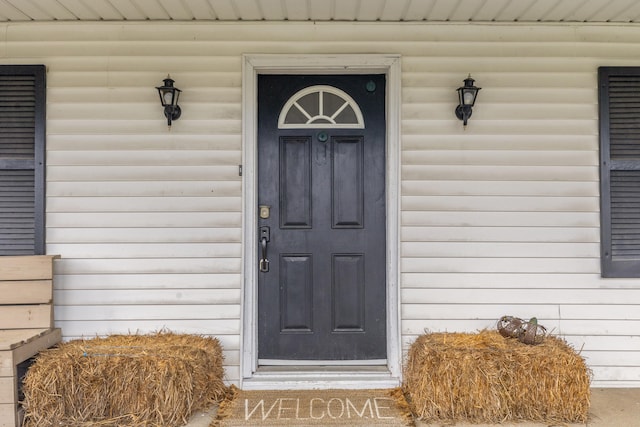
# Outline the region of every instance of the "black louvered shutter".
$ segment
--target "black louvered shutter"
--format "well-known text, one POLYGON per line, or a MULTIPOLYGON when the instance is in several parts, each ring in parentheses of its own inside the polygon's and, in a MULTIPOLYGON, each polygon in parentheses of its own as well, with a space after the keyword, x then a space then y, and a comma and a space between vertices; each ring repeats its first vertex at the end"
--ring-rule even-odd
POLYGON ((640 277, 640 68, 632 67, 600 67, 599 72, 599 80, 601 183, 601 243, 602 277, 640 277))
POLYGON ((32 66, 20 66, 2 65, 0 69, 0 255, 21 255, 44 254, 44 194, 45 180, 44 176, 45 136, 45 67, 40 65, 32 66))

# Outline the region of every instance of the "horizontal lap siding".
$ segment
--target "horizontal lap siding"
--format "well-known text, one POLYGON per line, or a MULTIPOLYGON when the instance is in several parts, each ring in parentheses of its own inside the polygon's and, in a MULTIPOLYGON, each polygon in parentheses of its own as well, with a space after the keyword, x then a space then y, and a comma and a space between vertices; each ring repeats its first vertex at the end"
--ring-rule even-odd
POLYGON ((506 314, 527 318, 535 316, 553 333, 560 335, 584 355, 594 373, 595 385, 640 385, 640 343, 636 331, 640 324, 640 282, 600 279, 598 122, 596 73, 598 65, 640 65, 630 51, 638 51, 640 39, 626 29, 608 27, 621 38, 614 43, 593 27, 594 34, 578 29, 568 38, 563 33, 567 28, 548 27, 548 35, 520 31, 513 41, 498 28, 490 27, 485 37, 465 43, 443 43, 449 50, 434 47, 434 56, 427 47, 424 56, 403 56, 401 262, 402 331, 405 348, 423 331, 471 331, 495 327, 497 318, 506 314), (469 71, 482 88, 467 129, 451 117, 456 93, 452 93, 469 71))
POLYGON ((500 315, 539 316, 540 322, 584 352, 599 384, 640 385, 640 343, 638 339, 640 286, 636 281, 599 279, 599 252, 597 100, 596 74, 598 65, 640 65, 640 38, 634 26, 297 23, 91 23, 22 24, 0 26, 0 59, 5 63, 45 63, 48 67, 47 252, 63 255, 56 265, 56 320, 67 338, 119 332, 170 329, 219 336, 225 348, 228 380, 239 380, 242 279, 242 182, 237 169, 242 160, 242 53, 316 54, 395 53, 402 54, 400 281, 403 346, 424 331, 469 331, 492 326, 500 315), (169 72, 181 90, 182 117, 168 130, 154 89, 169 72), (466 131, 454 115, 456 89, 470 71, 482 90, 466 131))
POLYGON ((219 52, 211 43, 192 48, 192 37, 174 44, 165 55, 162 30, 143 31, 144 37, 129 37, 130 25, 79 25, 9 26, 7 62, 40 62, 48 65, 47 146, 47 252, 63 255, 56 267, 55 318, 67 339, 115 333, 144 332, 163 330, 218 336, 225 351, 227 380, 237 382, 239 378, 240 340, 242 183, 237 168, 242 162, 241 139, 241 52, 219 52), (154 87, 160 85, 169 72, 182 92, 182 117, 168 130, 154 87), (191 57, 184 56, 183 48, 193 51, 191 57))

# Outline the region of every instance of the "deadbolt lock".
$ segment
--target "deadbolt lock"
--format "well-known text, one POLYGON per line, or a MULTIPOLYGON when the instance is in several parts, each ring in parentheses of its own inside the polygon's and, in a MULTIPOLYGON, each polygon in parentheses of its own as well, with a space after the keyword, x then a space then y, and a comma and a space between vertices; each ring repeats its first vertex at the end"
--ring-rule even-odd
POLYGON ((262 219, 268 219, 270 216, 270 210, 271 206, 267 205, 260 205, 259 208, 259 217, 262 219))

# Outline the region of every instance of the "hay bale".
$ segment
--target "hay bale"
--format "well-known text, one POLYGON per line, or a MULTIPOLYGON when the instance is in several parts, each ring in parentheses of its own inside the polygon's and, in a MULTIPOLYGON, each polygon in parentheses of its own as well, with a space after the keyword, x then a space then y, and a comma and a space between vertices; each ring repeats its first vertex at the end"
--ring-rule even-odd
POLYGON ((217 339, 163 332, 152 335, 116 335, 88 340, 77 340, 62 344, 58 347, 41 353, 27 373, 24 382, 25 427, 76 426, 176 426, 185 424, 192 413, 223 399, 227 390, 223 382, 223 359, 221 347, 217 339))
POLYGON ((560 338, 548 336, 541 345, 526 345, 515 339, 504 338, 496 331, 482 331, 476 334, 464 333, 433 333, 420 336, 410 348, 404 375, 405 380, 404 387, 414 413, 418 418, 429 421, 446 420, 463 420, 479 423, 494 423, 525 420, 543 422, 586 423, 590 404, 590 373, 583 359, 560 338))

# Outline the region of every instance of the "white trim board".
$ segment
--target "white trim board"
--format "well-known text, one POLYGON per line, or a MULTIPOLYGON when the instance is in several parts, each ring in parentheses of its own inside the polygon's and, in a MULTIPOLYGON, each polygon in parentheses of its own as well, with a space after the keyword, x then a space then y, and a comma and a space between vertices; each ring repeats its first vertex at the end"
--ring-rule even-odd
POLYGON ((399 385, 401 380, 401 351, 399 281, 399 208, 400 162, 400 114, 401 72, 400 56, 392 54, 386 55, 290 55, 246 54, 243 58, 243 194, 243 237, 244 247, 242 309, 240 387, 247 389, 273 388, 274 381, 285 380, 279 387, 294 388, 344 388, 345 383, 354 388, 371 387, 375 384, 389 386, 399 385), (387 255, 387 373, 380 375, 361 375, 357 372, 342 372, 339 378, 329 372, 324 375, 320 369, 313 373, 313 381, 306 375, 297 376, 294 371, 281 375, 271 375, 268 380, 258 374, 257 331, 257 230, 257 75, 262 74, 281 74, 285 73, 306 74, 356 74, 385 73, 387 82, 386 106, 387 130, 386 141, 387 255))

